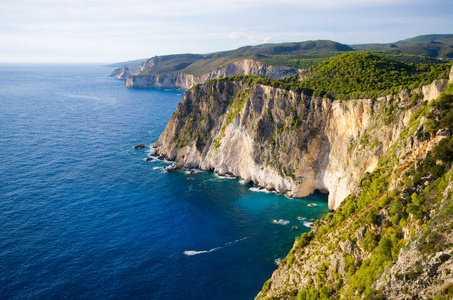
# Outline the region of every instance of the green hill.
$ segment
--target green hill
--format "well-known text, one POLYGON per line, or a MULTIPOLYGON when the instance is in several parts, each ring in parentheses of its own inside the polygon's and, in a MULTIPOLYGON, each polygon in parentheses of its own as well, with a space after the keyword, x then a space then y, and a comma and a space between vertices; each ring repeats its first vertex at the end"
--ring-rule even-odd
POLYGON ((169 72, 181 72, 191 74, 198 76, 217 68, 221 67, 242 59, 253 59, 271 65, 279 65, 296 67, 305 66, 310 66, 330 57, 338 55, 346 51, 354 51, 350 46, 331 41, 320 40, 316 41, 310 41, 289 43, 273 44, 266 44, 255 46, 246 46, 234 50, 218 52, 200 55, 201 54, 185 54, 161 56, 152 58, 148 61, 156 62, 153 66, 142 71, 140 75, 146 75, 159 74, 169 72))
POLYGON ((442 42, 444 40, 448 40, 453 38, 453 34, 431 34, 429 35, 422 35, 411 38, 406 39, 398 42, 396 43, 401 43, 420 42, 427 42, 438 41, 442 42))
POLYGON ((309 78, 298 84, 300 87, 307 88, 319 91, 332 92, 338 94, 349 94, 355 92, 365 92, 384 91, 393 89, 406 88, 418 86, 423 82, 430 82, 439 77, 444 77, 448 76, 449 66, 446 64, 430 66, 426 64, 409 64, 402 62, 393 61, 370 53, 350 53, 341 55, 319 64, 310 68, 308 72, 309 78))
POLYGON ((234 50, 217 52, 205 54, 182 54, 159 56, 153 57, 146 62, 150 65, 142 71, 140 75, 154 75, 172 72, 180 72, 199 76, 215 69, 243 59, 253 59, 268 65, 276 65, 293 67, 301 69, 307 69, 322 62, 346 52, 361 51, 370 51, 377 56, 390 60, 407 63, 416 63, 434 64, 443 63, 436 58, 453 58, 453 35, 424 35, 389 44, 363 44, 350 46, 333 41, 325 40, 272 44, 267 44, 241 47, 234 50))
POLYGON ((360 51, 386 51, 396 53, 407 54, 431 57, 434 58, 453 59, 453 34, 433 34, 429 35, 423 35, 399 41, 394 43, 380 44, 365 44, 353 45, 350 47, 360 51))

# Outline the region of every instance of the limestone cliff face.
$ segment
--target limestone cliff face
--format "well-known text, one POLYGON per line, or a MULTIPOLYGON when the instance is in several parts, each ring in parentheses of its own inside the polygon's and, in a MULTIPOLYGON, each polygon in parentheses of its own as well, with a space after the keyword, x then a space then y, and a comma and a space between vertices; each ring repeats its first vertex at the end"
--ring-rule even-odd
POLYGON ((124 80, 131 76, 136 75, 142 70, 142 65, 140 64, 136 64, 138 65, 131 65, 115 69, 109 76, 116 78, 114 79, 124 80))
POLYGON ((157 88, 180 89, 187 89, 192 86, 199 83, 196 77, 192 75, 178 72, 173 72, 171 73, 167 73, 155 75, 142 75, 138 74, 127 77, 125 84, 126 87, 143 88, 157 88))
MULTIPOLYGON (((187 89, 197 84, 203 83, 210 79, 214 79, 236 75, 253 75, 258 77, 280 79, 297 74, 299 71, 298 69, 284 66, 269 66, 257 61, 250 59, 244 59, 213 70, 200 76, 179 72, 172 72, 154 75, 140 75, 140 74, 129 76, 125 84, 128 87, 151 88, 170 88, 187 89)), ((154 67, 156 63, 150 60, 144 65, 143 69, 154 67)))
MULTIPOLYGON (((313 230, 297 239, 291 251, 266 283, 256 299, 323 299, 453 299, 453 169, 452 164, 453 148, 444 146, 453 143, 452 125, 447 116, 453 112, 453 94, 443 95, 432 102, 419 101, 407 106, 404 100, 408 92, 399 95, 396 108, 387 105, 388 110, 398 109, 400 113, 388 114, 374 110, 386 126, 380 127, 393 145, 389 147, 384 143, 380 146, 383 153, 374 173, 365 174, 346 201, 333 213, 316 222, 313 230), (433 172, 435 168, 444 169, 439 173, 433 172), (393 115, 393 120, 385 119, 393 115), (405 128, 400 131, 402 123, 405 128)), ((445 86, 446 80, 440 80, 422 88, 425 98, 435 97, 445 86)), ((370 129, 376 124, 372 116, 368 130, 374 135, 379 133, 370 129)), ((374 108, 379 109, 379 99, 374 108)), ((453 71, 449 81, 453 81, 453 71)))
POLYGON ((434 99, 446 88, 449 80, 437 80, 431 84, 410 92, 406 91, 375 100, 363 99, 336 101, 302 94, 245 81, 223 79, 209 82, 188 90, 158 141, 154 145, 157 154, 178 162, 176 167, 188 167, 214 171, 222 174, 231 173, 257 185, 273 190, 291 197, 304 197, 317 190, 329 192, 329 208, 334 209, 351 193, 364 173, 374 169, 379 159, 396 140, 409 121, 414 111, 414 95, 418 93, 418 102, 434 99))

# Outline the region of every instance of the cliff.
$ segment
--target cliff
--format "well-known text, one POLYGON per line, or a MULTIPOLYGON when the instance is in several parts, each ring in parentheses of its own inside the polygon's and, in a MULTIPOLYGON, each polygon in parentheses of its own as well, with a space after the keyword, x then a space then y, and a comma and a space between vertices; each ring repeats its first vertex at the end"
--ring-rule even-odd
MULTIPOLYGON (((407 125, 379 161, 373 172, 364 174, 353 193, 343 202, 337 210, 315 223, 314 229, 297 239, 292 250, 265 284, 256 299, 388 299, 453 299, 453 170, 452 166, 453 156, 452 118, 453 114, 453 87, 451 83, 446 92, 430 102, 419 102, 407 125)), ((453 77, 450 73, 450 82, 453 77)))
POLYGON ((434 67, 424 74, 414 67, 385 61, 368 54, 346 54, 312 68, 303 81, 295 81, 296 77, 281 81, 242 76, 210 80, 187 91, 155 145, 155 154, 176 161, 174 168, 197 168, 241 177, 245 181, 291 197, 303 197, 317 190, 329 192, 329 208, 335 210, 316 222, 312 231, 296 239, 292 250, 265 284, 256 299, 417 299, 451 299, 453 295, 453 138, 453 67, 434 67), (367 99, 354 99, 351 95, 372 95, 367 99), (381 97, 376 96, 394 90, 400 92, 381 97), (315 91, 311 87, 326 88, 315 91), (347 95, 337 93, 348 90, 347 95), (331 100, 337 96, 344 100, 331 100))
POLYGON ((304 197, 318 190, 329 193, 329 208, 336 209, 346 197, 351 194, 365 172, 371 172, 408 124, 417 104, 434 99, 447 87, 448 79, 441 79, 423 87, 376 99, 333 100, 264 85, 252 80, 237 77, 233 79, 214 80, 188 90, 160 137, 154 145, 156 154, 178 162, 176 167, 198 168, 223 174, 230 173, 252 183, 291 197, 304 197))
MULTIPOLYGON (((297 74, 299 70, 295 68, 283 66, 274 66, 266 65, 258 61, 250 59, 243 59, 212 70, 199 76, 196 76, 192 74, 180 72, 170 72, 145 75, 143 74, 132 75, 128 76, 126 81, 125 86, 129 87, 150 88, 168 88, 187 89, 197 84, 205 83, 207 80, 237 75, 252 75, 265 78, 281 79, 287 77, 297 74)), ((148 69, 159 66, 159 63, 151 59, 144 65, 143 69, 148 69)))

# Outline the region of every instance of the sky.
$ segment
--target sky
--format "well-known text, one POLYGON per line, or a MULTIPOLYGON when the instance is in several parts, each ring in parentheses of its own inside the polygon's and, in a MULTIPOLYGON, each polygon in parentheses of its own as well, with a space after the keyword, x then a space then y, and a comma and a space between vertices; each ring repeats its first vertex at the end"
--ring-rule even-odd
POLYGON ((207 53, 238 48, 246 45, 326 39, 346 44, 373 43, 388 43, 424 34, 453 34, 453 0, 243 0, 70 0, 0 0, 0 62, 117 62, 169 54, 188 53, 207 53))

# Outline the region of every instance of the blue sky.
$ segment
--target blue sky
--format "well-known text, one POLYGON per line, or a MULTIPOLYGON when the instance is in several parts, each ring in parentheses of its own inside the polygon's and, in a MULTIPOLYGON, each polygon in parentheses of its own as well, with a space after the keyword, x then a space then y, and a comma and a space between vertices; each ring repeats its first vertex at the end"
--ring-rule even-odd
POLYGON ((0 62, 114 62, 177 53, 206 53, 237 48, 246 45, 322 39, 328 39, 347 44, 366 43, 387 43, 423 34, 440 33, 453 33, 453 0, 447 0, 300 0, 150 0, 78 0, 70 1, 48 0, 0 0, 0 62))

